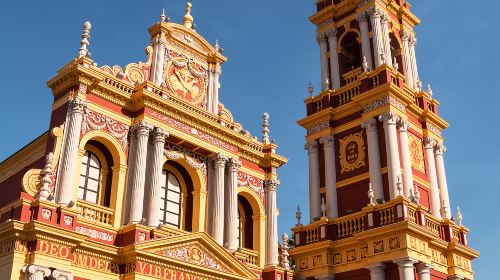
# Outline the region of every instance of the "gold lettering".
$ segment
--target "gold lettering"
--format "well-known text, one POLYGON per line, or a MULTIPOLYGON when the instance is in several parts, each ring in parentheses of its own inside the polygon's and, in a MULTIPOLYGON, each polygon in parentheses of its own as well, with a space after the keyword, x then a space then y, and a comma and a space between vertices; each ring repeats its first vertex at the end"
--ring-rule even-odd
POLYGON ((181 272, 179 274, 179 279, 177 280, 184 280, 184 274, 185 273, 181 272))
POLYGON ((142 262, 139 262, 140 273, 143 273, 144 275, 145 268, 147 264, 142 262))
POLYGON ((40 243, 40 251, 44 254, 48 254, 49 252, 49 243, 43 240, 41 240, 40 243))
POLYGON ((177 275, 176 271, 172 271, 174 270, 170 271, 171 276, 170 274, 170 280, 176 280, 176 275, 177 275))
POLYGON ((60 256, 64 258, 67 258, 68 257, 70 252, 68 248, 64 246, 60 246, 59 251, 58 250, 59 256, 60 256))
POLYGON ((86 255, 78 255, 78 259, 77 264, 83 266, 87 266, 87 262, 88 258, 86 255))

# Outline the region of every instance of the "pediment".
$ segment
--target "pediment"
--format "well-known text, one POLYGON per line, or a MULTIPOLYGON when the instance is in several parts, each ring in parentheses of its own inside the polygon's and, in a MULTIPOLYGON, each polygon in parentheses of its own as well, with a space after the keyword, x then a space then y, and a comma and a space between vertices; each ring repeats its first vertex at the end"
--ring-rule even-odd
POLYGON ((185 235, 154 240, 146 242, 136 245, 136 253, 145 252, 158 256, 162 258, 169 259, 186 264, 186 266, 193 267, 193 266, 203 270, 207 270, 227 275, 233 275, 229 278, 246 279, 256 279, 255 274, 238 261, 234 256, 221 246, 217 244, 214 240, 205 233, 191 233, 185 235))

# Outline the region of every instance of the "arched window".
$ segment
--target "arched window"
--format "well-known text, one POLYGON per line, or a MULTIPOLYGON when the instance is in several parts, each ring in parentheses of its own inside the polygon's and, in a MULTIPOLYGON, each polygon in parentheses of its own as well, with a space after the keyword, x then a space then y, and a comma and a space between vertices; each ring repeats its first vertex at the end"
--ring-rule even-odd
POLYGON ((162 175, 161 181, 162 193, 161 198, 162 202, 160 208, 161 213, 160 220, 161 223, 166 224, 180 228, 181 201, 181 196, 182 192, 180 183, 176 176, 168 170, 163 170, 162 175))
POLYGON ((342 75, 347 73, 360 67, 362 62, 361 47, 358 37, 357 33, 353 32, 349 32, 349 33, 342 37, 340 45, 341 49, 340 57, 340 74, 342 75))
POLYGON ((252 208, 250 204, 246 198, 238 194, 238 240, 241 247, 253 250, 253 220, 253 212, 252 208))
POLYGON ((403 63, 402 50, 398 40, 394 34, 392 33, 389 34, 390 41, 391 53, 393 57, 393 61, 392 63, 394 66, 394 58, 398 64, 398 71, 401 73, 403 73, 403 63))
POLYGON ((78 198, 90 202, 97 204, 98 200, 99 188, 101 177, 101 163, 96 155, 90 151, 86 151, 83 156, 82 159, 80 171, 80 177, 78 191, 78 198))

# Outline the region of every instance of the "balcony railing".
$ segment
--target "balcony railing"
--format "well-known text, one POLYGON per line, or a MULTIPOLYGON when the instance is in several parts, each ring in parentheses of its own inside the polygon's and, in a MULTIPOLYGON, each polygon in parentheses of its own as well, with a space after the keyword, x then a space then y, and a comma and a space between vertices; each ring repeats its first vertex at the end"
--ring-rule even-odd
POLYGON ((259 267, 259 252, 255 251, 245 248, 240 248, 240 249, 235 252, 235 253, 239 258, 244 260, 246 265, 248 265, 250 267, 259 267))
POLYGON ((106 207, 101 206, 88 202, 84 200, 78 200, 77 204, 77 208, 79 212, 79 219, 88 223, 101 226, 107 226, 112 227, 113 225, 114 214, 114 210, 106 207))
POLYGON ((430 214, 426 208, 421 205, 414 204, 404 197, 399 197, 389 202, 375 206, 368 206, 356 213, 334 219, 329 219, 323 218, 308 225, 298 225, 292 229, 295 235, 295 246, 298 247, 327 240, 337 240, 351 237, 356 234, 375 228, 389 225, 397 223, 408 223, 417 225, 439 238, 449 242, 455 242, 467 246, 466 236, 468 229, 462 226, 456 225, 453 221, 446 219, 441 220, 430 214))

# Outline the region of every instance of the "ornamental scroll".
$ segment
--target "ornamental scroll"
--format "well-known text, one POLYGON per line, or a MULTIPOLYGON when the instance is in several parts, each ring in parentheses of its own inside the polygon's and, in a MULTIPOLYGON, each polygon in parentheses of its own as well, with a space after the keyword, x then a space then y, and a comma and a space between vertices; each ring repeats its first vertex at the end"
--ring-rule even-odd
POLYGON ((207 168, 206 167, 206 161, 207 161, 206 157, 195 153, 183 147, 175 145, 170 143, 165 143, 164 155, 169 159, 177 160, 182 158, 185 159, 189 166, 196 170, 201 171, 203 175, 206 175, 207 168))
POLYGON ((409 145, 411 160, 412 167, 417 170, 423 173, 425 173, 425 168, 423 152, 422 145, 422 140, 413 134, 409 133, 409 145))
POLYGON ((175 259, 185 262, 210 268, 219 271, 230 272, 225 266, 215 259, 209 254, 197 246, 192 245, 192 246, 174 248, 156 252, 154 253, 156 254, 175 259))
POLYGON ((366 166, 365 159, 365 146, 363 136, 361 132, 359 133, 352 134, 339 140, 340 144, 339 152, 339 156, 341 168, 341 174, 352 171, 361 167, 366 166))
POLYGON ((264 198, 263 180, 250 175, 240 171, 238 171, 237 174, 237 183, 238 187, 246 187, 254 191, 258 195, 262 202, 263 202, 264 198))
POLYGON ((120 142, 124 150, 127 148, 128 142, 127 138, 129 129, 129 126, 121 123, 113 119, 98 113, 92 111, 88 109, 85 109, 84 115, 82 121, 81 134, 84 135, 91 130, 96 130, 101 131, 103 130, 108 132, 120 142))

